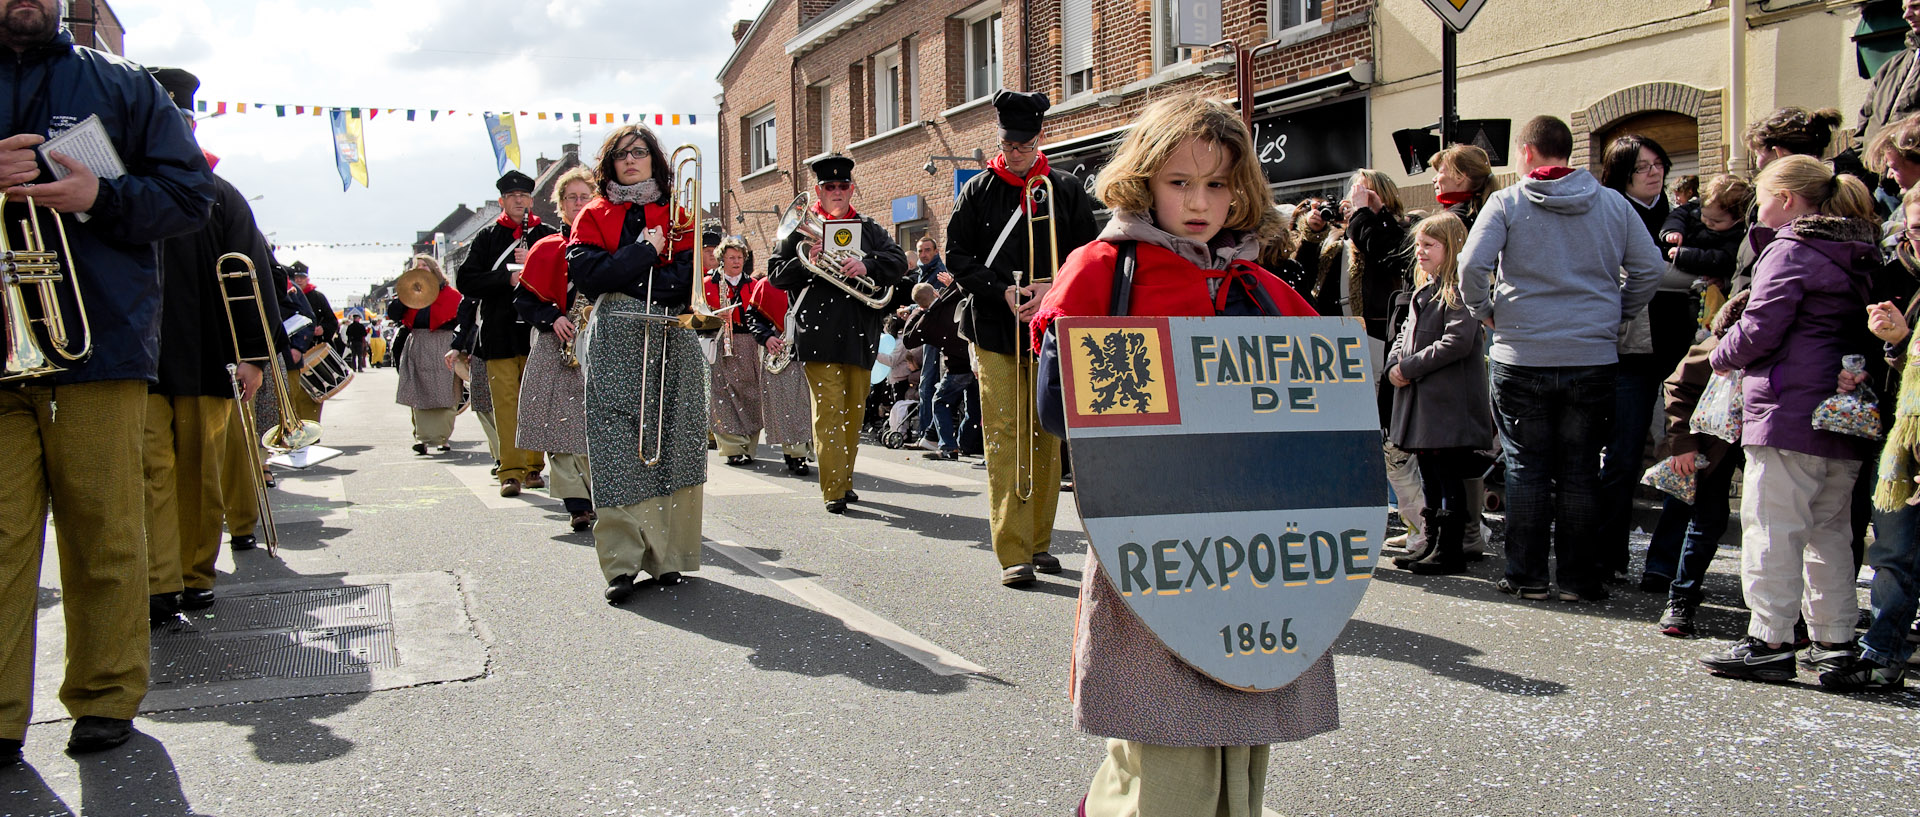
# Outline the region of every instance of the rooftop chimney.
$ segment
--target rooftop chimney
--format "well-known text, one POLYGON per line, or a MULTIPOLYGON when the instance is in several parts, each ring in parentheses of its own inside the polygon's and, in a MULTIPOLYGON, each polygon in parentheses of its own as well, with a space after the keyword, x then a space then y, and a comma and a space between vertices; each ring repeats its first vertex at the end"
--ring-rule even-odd
POLYGON ((736 44, 741 40, 752 25, 753 20, 738 20, 734 25, 732 31, 733 40, 736 44))

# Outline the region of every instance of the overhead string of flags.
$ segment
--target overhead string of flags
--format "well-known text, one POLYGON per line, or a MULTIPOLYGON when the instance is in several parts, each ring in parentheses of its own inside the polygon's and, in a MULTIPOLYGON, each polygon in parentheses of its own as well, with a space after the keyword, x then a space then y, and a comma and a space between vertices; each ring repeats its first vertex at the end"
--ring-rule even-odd
MULTIPOLYGON (((520 167, 520 149, 514 113, 489 111, 296 105, 199 100, 196 110, 209 118, 237 114, 266 114, 270 107, 275 118, 294 116, 327 116, 333 134, 336 163, 345 193, 356 181, 363 187, 370 186, 364 123, 386 112, 390 119, 404 112, 405 121, 416 122, 421 111, 425 110, 429 122, 436 122, 441 115, 483 118, 496 159, 498 173, 508 166, 520 167)), ((697 114, 659 113, 570 112, 520 111, 518 117, 532 116, 541 121, 596 125, 622 124, 636 123, 660 126, 698 126, 697 114)))

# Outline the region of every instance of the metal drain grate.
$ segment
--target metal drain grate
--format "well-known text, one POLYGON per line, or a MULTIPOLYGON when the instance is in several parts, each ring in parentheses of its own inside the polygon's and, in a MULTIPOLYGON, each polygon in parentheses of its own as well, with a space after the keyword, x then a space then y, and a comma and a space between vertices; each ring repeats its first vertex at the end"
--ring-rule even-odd
POLYGON ((393 667, 396 663, 389 585, 384 584, 264 593, 218 598, 210 611, 193 615, 194 628, 153 634, 151 690, 174 689, 196 685, 267 678, 305 678, 364 674, 374 667, 393 667))

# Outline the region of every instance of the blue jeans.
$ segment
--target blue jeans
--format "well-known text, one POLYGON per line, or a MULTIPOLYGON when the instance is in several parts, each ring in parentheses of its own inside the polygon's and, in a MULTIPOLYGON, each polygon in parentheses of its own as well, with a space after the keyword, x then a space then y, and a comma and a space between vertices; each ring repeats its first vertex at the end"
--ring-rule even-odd
POLYGON ((1718 542, 1728 527, 1730 515, 1730 487, 1735 471, 1743 465, 1744 458, 1738 447, 1733 447, 1716 469, 1697 478, 1695 503, 1691 505, 1668 496, 1648 549, 1645 574, 1670 579, 1669 599, 1698 603, 1704 599, 1702 581, 1718 549, 1718 542))
POLYGON ((949 374, 941 378, 933 399, 934 407, 933 411, 940 449, 948 453, 962 450, 961 432, 969 419, 977 423, 977 419, 963 413, 967 409, 977 410, 977 397, 971 404, 966 400, 969 391, 975 384, 975 377, 972 373, 949 374))
POLYGON ((1556 579, 1563 590, 1593 592, 1600 585, 1593 545, 1602 522, 1599 498, 1599 455, 1612 430, 1615 401, 1615 366, 1559 367, 1527 367, 1491 362, 1495 413, 1502 437, 1507 482, 1506 580, 1523 589, 1548 586, 1549 547, 1557 558, 1556 579))
POLYGON ((928 437, 934 428, 934 416, 935 394, 942 377, 939 353, 936 347, 930 345, 922 346, 924 360, 919 389, 919 430, 921 439, 928 437))
POLYGON ((1860 642, 1863 657, 1887 666, 1903 666, 1915 649, 1905 637, 1916 616, 1916 594, 1920 587, 1920 543, 1916 543, 1916 534, 1920 534, 1920 506, 1909 505, 1890 513, 1876 510, 1872 516, 1876 538, 1866 551, 1866 563, 1875 569, 1870 588, 1871 624, 1860 642))
POLYGON ((1629 533, 1631 529, 1636 489, 1642 472, 1643 452, 1662 384, 1661 377, 1623 369, 1615 375, 1614 426, 1606 447, 1600 474, 1603 520, 1595 556, 1602 567, 1615 572, 1625 571, 1630 565, 1629 533))

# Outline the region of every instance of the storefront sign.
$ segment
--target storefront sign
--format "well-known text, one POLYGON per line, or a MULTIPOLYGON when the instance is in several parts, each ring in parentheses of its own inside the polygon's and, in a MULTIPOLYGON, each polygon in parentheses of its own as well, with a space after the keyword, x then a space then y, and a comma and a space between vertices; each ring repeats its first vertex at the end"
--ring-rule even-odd
POLYGON ((899 197, 891 200, 891 214, 893 223, 898 224, 918 220, 923 217, 924 207, 924 201, 919 194, 899 197))
POLYGON ((1268 182, 1277 185, 1298 180, 1343 174, 1368 166, 1367 98, 1362 97, 1311 108, 1289 111, 1256 119, 1253 125, 1256 149, 1268 182))

